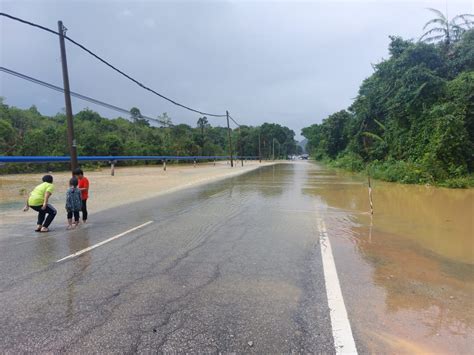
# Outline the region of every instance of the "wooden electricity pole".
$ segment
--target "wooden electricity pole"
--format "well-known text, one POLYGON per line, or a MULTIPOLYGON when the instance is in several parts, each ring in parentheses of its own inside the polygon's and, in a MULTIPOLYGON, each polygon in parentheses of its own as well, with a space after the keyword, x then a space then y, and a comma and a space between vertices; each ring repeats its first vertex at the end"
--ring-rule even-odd
POLYGON ((232 147, 232 143, 230 127, 229 122, 229 113, 230 112, 226 111, 227 124, 228 132, 229 147, 229 151, 230 157, 231 167, 233 167, 233 162, 232 147))
POLYGON ((67 122, 67 133, 68 143, 70 154, 70 160, 71 170, 78 168, 77 151, 76 142, 74 136, 73 119, 71 99, 67 64, 65 44, 64 35, 66 29, 63 25, 62 21, 58 21, 58 27, 60 46, 62 69, 64 89, 65 101, 66 114, 67 122))
POLYGON ((244 166, 243 159, 244 159, 243 156, 243 149, 242 142, 241 129, 239 125, 239 147, 241 158, 241 164, 242 168, 244 166))

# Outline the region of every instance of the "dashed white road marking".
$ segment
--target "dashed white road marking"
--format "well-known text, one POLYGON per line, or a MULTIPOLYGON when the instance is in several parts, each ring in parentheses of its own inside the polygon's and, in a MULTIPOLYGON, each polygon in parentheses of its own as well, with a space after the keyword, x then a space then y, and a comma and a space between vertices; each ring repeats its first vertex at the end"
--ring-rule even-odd
POLYGON ((126 231, 114 236, 96 244, 81 250, 73 254, 67 256, 63 258, 56 261, 56 263, 58 263, 68 259, 73 258, 90 251, 96 248, 105 244, 121 237, 132 232, 144 227, 152 223, 153 223, 153 221, 149 221, 147 222, 142 224, 136 227, 130 229, 126 231))
POLYGON ((331 322, 332 332, 336 354, 357 354, 357 350, 351 328, 343 298, 339 281, 332 251, 330 240, 329 239, 324 221, 318 214, 317 219, 319 233, 325 283, 331 322))

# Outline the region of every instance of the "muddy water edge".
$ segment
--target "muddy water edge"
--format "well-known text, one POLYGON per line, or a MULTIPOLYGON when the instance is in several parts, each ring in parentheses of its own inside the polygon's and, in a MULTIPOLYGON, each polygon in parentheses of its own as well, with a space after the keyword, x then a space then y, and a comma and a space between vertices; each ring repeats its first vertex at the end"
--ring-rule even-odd
POLYGON ((313 195, 319 199, 324 210, 323 214, 333 246, 333 250, 346 304, 356 338, 361 340, 366 351, 374 353, 470 353, 474 347, 473 329, 474 323, 474 190, 460 190, 379 182, 374 183, 374 197, 375 212, 372 218, 369 213, 367 186, 363 178, 325 168, 313 163, 312 168, 307 170, 307 182, 304 193, 313 195))

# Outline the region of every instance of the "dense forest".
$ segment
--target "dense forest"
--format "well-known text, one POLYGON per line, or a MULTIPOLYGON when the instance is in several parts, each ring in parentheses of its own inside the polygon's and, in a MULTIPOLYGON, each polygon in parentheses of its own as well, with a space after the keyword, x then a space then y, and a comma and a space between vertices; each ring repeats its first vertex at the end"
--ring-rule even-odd
MULTIPOLYGON (((319 123, 303 129, 302 133, 308 140, 307 148, 315 159, 326 161, 331 165, 355 171, 367 170, 374 177, 389 181, 398 181, 406 183, 427 183, 453 187, 474 186, 473 172, 474 168, 474 29, 464 28, 453 21, 449 21, 438 11, 440 17, 429 22, 425 27, 435 24, 443 24, 428 30, 420 41, 405 40, 399 37, 390 37, 389 58, 373 66, 374 73, 362 82, 357 96, 350 107, 330 115, 319 123)), ((464 16, 465 24, 469 17, 464 16)))
MULTIPOLYGON (((78 154, 83 156, 100 155, 177 155, 181 156, 198 155, 208 156, 221 155, 228 155, 228 131, 226 127, 212 126, 206 117, 199 117, 195 128, 185 124, 173 124, 166 113, 158 117, 161 125, 155 126, 143 118, 137 108, 132 108, 130 118, 106 119, 88 108, 74 115, 74 125, 78 154)), ((52 117, 41 115, 35 106, 25 110, 8 106, 0 98, 0 155, 41 156, 39 155, 60 156, 68 155, 66 128, 66 116, 60 113, 52 117)), ((294 138, 294 132, 288 128, 275 123, 265 123, 257 127, 241 126, 232 130, 233 155, 259 156, 259 137, 260 135, 262 159, 272 158, 273 141, 275 138, 275 156, 283 157, 289 154, 293 154, 299 149, 294 138)), ((65 164, 10 164, 0 167, 1 172, 19 172, 64 169, 65 164)), ((132 163, 121 162, 122 165, 132 163)))

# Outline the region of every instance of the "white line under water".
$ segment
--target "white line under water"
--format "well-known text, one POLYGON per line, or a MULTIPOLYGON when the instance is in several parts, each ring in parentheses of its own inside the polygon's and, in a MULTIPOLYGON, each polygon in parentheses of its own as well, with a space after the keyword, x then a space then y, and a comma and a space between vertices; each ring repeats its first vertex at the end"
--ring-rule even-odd
POLYGON ((334 259, 324 220, 317 215, 317 220, 319 233, 323 267, 328 304, 330 311, 331 326, 336 354, 357 354, 357 350, 353 336, 345 305, 341 290, 334 259))
POLYGON ((126 231, 114 236, 96 244, 89 247, 81 250, 73 254, 67 256, 63 258, 56 261, 56 263, 62 262, 62 261, 76 257, 92 250, 107 243, 112 241, 132 232, 144 227, 152 223, 153 223, 153 221, 149 221, 147 222, 142 224, 136 227, 130 229, 126 231))

